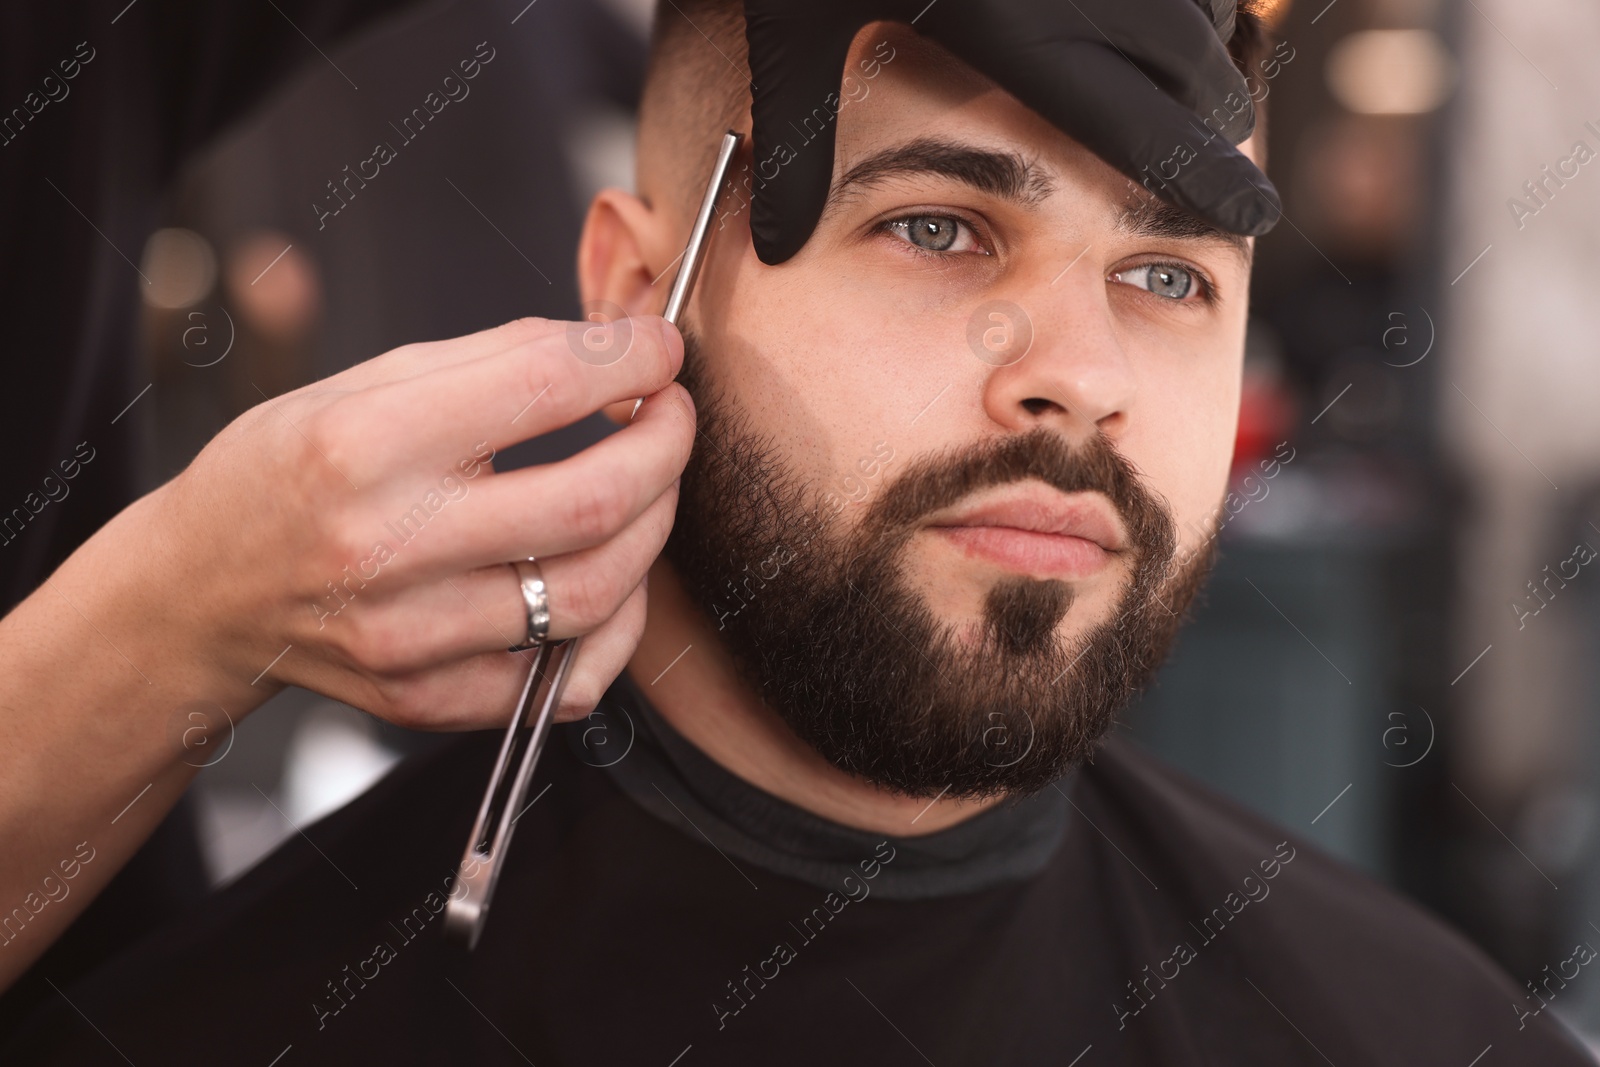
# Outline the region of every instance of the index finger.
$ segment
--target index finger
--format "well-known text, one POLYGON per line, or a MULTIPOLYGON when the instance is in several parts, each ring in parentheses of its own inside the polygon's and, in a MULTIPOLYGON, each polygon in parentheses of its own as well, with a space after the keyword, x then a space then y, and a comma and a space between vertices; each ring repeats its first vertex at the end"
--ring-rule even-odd
POLYGON ((1057 67, 1031 72, 1041 80, 1018 97, 1135 182, 1142 182, 1150 191, 1229 233, 1259 235, 1273 228, 1282 211, 1276 188, 1257 166, 1222 135, 1213 133, 1197 115, 1152 85, 1140 71, 1111 49, 1077 42, 1064 50, 1063 61, 1057 67), (1188 145, 1193 155, 1172 175, 1151 173, 1173 145, 1188 145))
POLYGON ((561 320, 527 316, 471 333, 443 339, 412 342, 394 348, 356 364, 334 376, 340 383, 367 388, 505 351, 519 344, 535 341, 551 334, 563 332, 573 324, 561 320))
POLYGON ((464 439, 486 440, 495 451, 570 424, 615 401, 653 394, 672 381, 683 361, 683 340, 675 327, 652 315, 624 318, 606 326, 619 341, 620 354, 604 362, 583 358, 596 351, 570 339, 575 329, 602 328, 593 323, 559 323, 561 329, 527 339, 504 350, 382 386, 353 399, 361 406, 357 417, 401 465, 459 447, 464 439))

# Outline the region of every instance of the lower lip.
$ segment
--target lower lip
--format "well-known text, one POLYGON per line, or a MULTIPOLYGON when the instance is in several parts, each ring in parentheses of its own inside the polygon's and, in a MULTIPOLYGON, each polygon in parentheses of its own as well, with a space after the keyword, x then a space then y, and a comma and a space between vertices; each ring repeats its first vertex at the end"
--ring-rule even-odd
POLYGON ((1112 554, 1095 542, 1075 536, 1037 532, 999 526, 949 526, 930 529, 950 540, 969 557, 985 559, 1016 571, 1057 578, 1081 578, 1089 576, 1106 564, 1112 554))

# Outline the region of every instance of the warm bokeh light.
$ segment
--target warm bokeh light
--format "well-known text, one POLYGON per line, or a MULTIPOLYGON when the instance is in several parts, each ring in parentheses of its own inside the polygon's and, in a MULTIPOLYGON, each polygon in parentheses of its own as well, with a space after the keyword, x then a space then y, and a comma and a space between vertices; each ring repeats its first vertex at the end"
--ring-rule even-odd
POLYGON ((182 228, 163 228, 152 234, 145 245, 141 270, 150 283, 142 288, 144 300, 155 308, 178 309, 196 304, 211 292, 217 277, 217 260, 209 242, 193 230, 182 228))
POLYGON ((321 306, 321 285, 311 258, 294 246, 289 235, 278 231, 258 231, 235 243, 228 251, 226 283, 229 297, 248 324, 265 335, 289 339, 303 337, 309 329, 321 306))
POLYGON ((1264 0, 1256 8, 1259 15, 1275 30, 1281 25, 1291 6, 1293 0, 1264 0))
POLYGON ((1454 87, 1457 65, 1436 34, 1422 29, 1379 29, 1352 33, 1334 46, 1328 57, 1325 71, 1329 89, 1340 104, 1353 113, 1373 115, 1416 115, 1433 111, 1445 101, 1454 87))

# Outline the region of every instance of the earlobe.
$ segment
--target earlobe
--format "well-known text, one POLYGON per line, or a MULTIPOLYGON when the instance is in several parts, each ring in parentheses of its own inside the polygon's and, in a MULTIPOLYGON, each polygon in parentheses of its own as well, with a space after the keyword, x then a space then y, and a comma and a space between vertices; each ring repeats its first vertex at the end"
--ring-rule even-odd
POLYGON ((627 315, 660 314, 666 302, 667 286, 653 284, 661 270, 652 268, 666 244, 663 220, 654 209, 635 195, 616 189, 606 189, 597 194, 589 209, 579 243, 578 276, 581 300, 586 308, 602 302, 618 305, 627 315))

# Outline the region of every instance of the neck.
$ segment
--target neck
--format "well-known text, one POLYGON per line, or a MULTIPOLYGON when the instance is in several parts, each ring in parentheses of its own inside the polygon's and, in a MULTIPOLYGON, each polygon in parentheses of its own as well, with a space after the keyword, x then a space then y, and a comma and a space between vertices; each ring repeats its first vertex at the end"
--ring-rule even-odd
POLYGON ((761 789, 818 816, 854 828, 903 837, 932 833, 960 822, 999 802, 997 797, 981 800, 911 797, 895 793, 840 770, 800 739, 737 673, 735 665, 703 613, 692 602, 670 565, 659 558, 649 572, 647 621, 641 641, 627 668, 632 679, 672 727, 725 769, 761 789))

